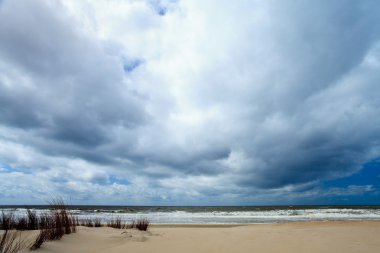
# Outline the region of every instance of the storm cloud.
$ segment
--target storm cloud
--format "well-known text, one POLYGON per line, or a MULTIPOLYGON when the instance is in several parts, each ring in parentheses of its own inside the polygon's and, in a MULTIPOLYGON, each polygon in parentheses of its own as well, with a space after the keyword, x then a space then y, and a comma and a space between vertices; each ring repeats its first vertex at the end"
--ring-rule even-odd
POLYGON ((0 2, 0 158, 1 198, 5 202, 43 201, 47 193, 71 197, 75 203, 106 203, 129 204, 201 204, 207 203, 218 204, 267 203, 268 196, 274 201, 285 198, 296 201, 319 195, 352 195, 378 191, 379 185, 349 185, 345 188, 322 189, 321 182, 346 177, 359 172, 364 164, 380 157, 380 21, 380 3, 376 1, 258 1, 201 1, 193 0, 171 1, 36 1, 6 0, 0 2))

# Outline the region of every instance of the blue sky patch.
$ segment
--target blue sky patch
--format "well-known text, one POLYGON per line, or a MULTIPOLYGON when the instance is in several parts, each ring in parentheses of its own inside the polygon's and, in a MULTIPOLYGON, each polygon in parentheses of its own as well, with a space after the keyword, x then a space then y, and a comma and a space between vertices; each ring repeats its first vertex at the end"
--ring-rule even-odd
POLYGON ((137 59, 133 60, 126 60, 123 65, 123 67, 124 71, 128 73, 133 71, 142 64, 142 61, 137 59))
POLYGON ((115 183, 125 185, 129 185, 130 183, 126 178, 122 178, 113 176, 110 176, 109 179, 109 183, 111 184, 115 183))
POLYGON ((373 185, 377 188, 380 188, 380 158, 378 158, 366 163, 362 166, 362 169, 355 173, 350 176, 338 179, 327 181, 322 184, 326 187, 344 187, 350 185, 373 185))
POLYGON ((167 13, 167 7, 163 5, 161 1, 157 0, 151 0, 150 3, 150 4, 154 10, 158 15, 163 16, 167 13))

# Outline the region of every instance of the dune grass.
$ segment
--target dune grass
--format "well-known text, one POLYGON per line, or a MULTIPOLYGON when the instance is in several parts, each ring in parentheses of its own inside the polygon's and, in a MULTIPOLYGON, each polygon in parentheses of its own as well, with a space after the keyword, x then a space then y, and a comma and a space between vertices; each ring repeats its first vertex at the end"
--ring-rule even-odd
MULTIPOLYGON (((55 199, 50 202, 50 212, 46 213, 38 214, 35 211, 28 209, 26 215, 21 217, 16 217, 14 211, 6 212, 2 211, 0 217, 0 230, 4 230, 4 233, 0 237, 0 253, 11 253, 16 252, 23 247, 29 247, 30 250, 35 250, 41 247, 45 241, 59 240, 66 234, 76 233, 78 225, 89 227, 102 227, 104 224, 100 218, 86 218, 79 221, 78 217, 70 212, 67 208, 64 202, 60 199, 55 199), (13 230, 41 230, 31 245, 27 246, 21 239, 19 232, 13 230)), ((147 231, 150 224, 149 220, 147 218, 134 220, 130 223, 125 223, 119 216, 111 218, 105 225, 105 226, 117 229, 136 229, 142 231, 147 231)))
POLYGON ((20 234, 16 231, 12 231, 8 229, 5 229, 3 233, 0 237, 0 253, 15 253, 25 247, 25 241, 22 240, 20 234))
POLYGON ((144 219, 140 219, 135 222, 135 228, 141 231, 147 231, 150 224, 149 220, 145 218, 144 219))
POLYGON ((122 224, 122 221, 120 217, 115 217, 113 218, 107 222, 107 226, 112 228, 119 229, 124 229, 125 227, 124 221, 122 224))
POLYGON ((136 229, 142 231, 147 231, 150 224, 149 220, 145 218, 134 220, 132 220, 132 222, 128 224, 123 223, 120 217, 117 217, 112 219, 107 223, 108 228, 109 227, 110 227, 118 229, 136 229))
POLYGON ((77 217, 73 214, 68 211, 65 204, 63 200, 59 199, 55 199, 50 202, 50 213, 41 215, 40 217, 35 220, 37 224, 39 224, 40 233, 39 234, 30 248, 30 250, 35 250, 41 247, 42 244, 46 241, 56 240, 60 240, 65 234, 75 233, 77 229, 78 221, 77 217))
POLYGON ((3 230, 9 230, 14 228, 15 226, 15 221, 14 214, 13 210, 12 212, 5 213, 7 212, 2 211, 0 221, 0 229, 3 230))
POLYGON ((94 219, 88 218, 83 218, 85 219, 81 219, 79 223, 81 226, 90 227, 102 227, 102 220, 99 218, 92 218, 94 219))
POLYGON ((33 243, 30 247, 31 252, 32 251, 36 250, 41 247, 44 242, 48 240, 49 235, 49 231, 46 229, 42 229, 37 237, 33 243))

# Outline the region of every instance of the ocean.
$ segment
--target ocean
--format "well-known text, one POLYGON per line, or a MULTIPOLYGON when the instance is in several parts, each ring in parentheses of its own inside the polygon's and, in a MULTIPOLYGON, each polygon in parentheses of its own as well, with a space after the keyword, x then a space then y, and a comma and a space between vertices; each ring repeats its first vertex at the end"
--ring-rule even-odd
MULTIPOLYGON (((92 218, 100 218, 104 224, 109 220, 117 217, 126 222, 142 218, 146 218, 153 224, 245 224, 268 223, 290 222, 303 221, 331 221, 354 220, 380 220, 380 206, 80 206, 72 205, 67 208, 77 215, 79 219, 92 218)), ((49 206, 0 206, 0 211, 9 212, 13 211, 16 216, 21 216, 25 215, 28 208, 40 213, 49 212, 49 206)))

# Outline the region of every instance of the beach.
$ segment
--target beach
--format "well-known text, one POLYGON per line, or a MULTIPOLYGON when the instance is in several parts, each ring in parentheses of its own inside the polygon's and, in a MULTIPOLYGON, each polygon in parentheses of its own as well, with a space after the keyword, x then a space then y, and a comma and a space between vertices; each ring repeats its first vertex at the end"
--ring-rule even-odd
MULTIPOLYGON (((148 232, 129 229, 116 229, 105 227, 97 228, 79 227, 77 233, 66 235, 59 241, 47 241, 35 252, 52 253, 89 253, 150 252, 180 253, 201 252, 232 252, 236 253, 241 252, 258 252, 262 253, 269 252, 306 252, 310 253, 329 252, 339 253, 380 252, 380 221, 315 221, 311 222, 298 222, 266 224, 234 225, 156 225, 150 226, 148 232)), ((21 252, 29 252, 27 249, 21 252)))

